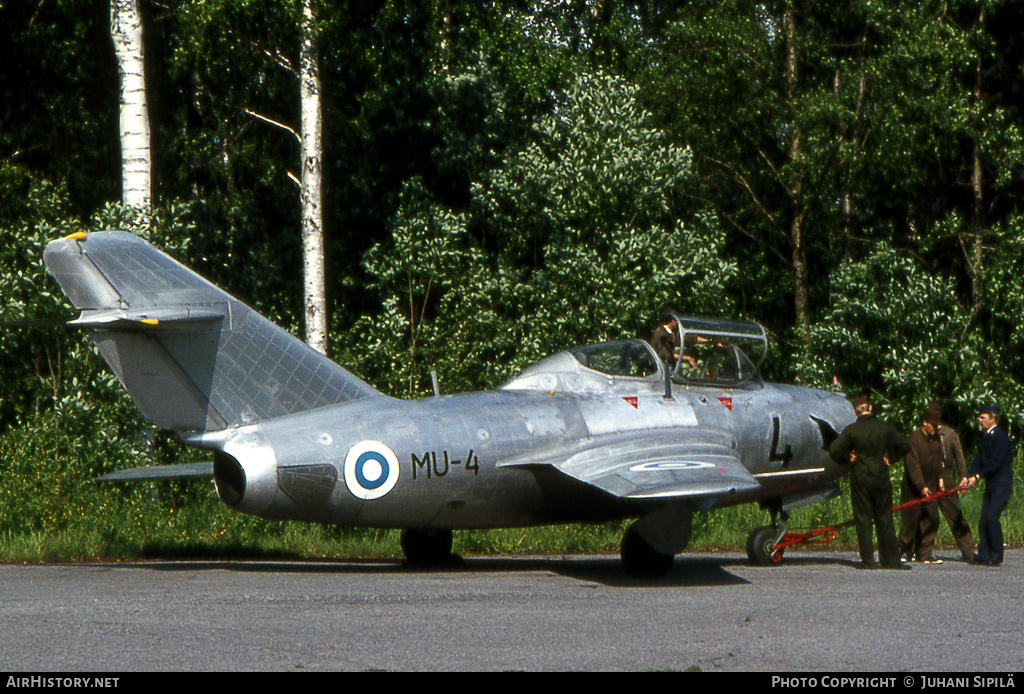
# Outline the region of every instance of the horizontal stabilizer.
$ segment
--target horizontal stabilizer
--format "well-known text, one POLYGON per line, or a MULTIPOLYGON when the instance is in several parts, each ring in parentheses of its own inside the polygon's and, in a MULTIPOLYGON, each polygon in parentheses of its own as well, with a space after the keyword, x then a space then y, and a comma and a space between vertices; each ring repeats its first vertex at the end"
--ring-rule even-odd
POLYGON ((71 317, 52 317, 50 318, 20 319, 0 321, 0 329, 40 328, 62 327, 70 323, 75 318, 71 317))
POLYGON ((174 326, 178 328, 203 324, 225 319, 229 316, 228 304, 224 303, 215 308, 196 306, 155 307, 137 311, 130 311, 119 309, 84 310, 77 319, 67 322, 72 327, 112 330, 149 330, 174 326))
POLYGON ((659 499, 710 498, 759 489, 760 484, 743 465, 732 446, 731 438, 721 432, 685 430, 603 437, 580 442, 577 446, 503 462, 499 467, 526 467, 548 465, 575 479, 603 490, 618 497, 630 499, 659 499))
POLYGON ((213 462, 204 462, 177 465, 160 465, 135 468, 113 472, 93 479, 97 482, 150 481, 161 480, 203 478, 213 478, 214 468, 213 462))

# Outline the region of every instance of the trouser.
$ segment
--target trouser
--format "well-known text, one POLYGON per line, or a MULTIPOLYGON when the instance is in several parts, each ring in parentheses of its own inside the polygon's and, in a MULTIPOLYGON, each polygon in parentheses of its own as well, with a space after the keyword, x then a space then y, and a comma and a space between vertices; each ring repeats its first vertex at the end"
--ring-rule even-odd
POLYGON ((885 566, 899 566, 899 552, 895 530, 892 508, 892 487, 888 480, 877 482, 851 479, 851 500, 861 560, 867 563, 874 563, 873 531, 877 535, 879 563, 885 566))
POLYGON ((957 545, 964 559, 970 559, 974 552, 974 544, 971 531, 962 510, 960 495, 954 495, 939 500, 938 507, 948 524, 957 545))
MULTIPOLYGON (((901 511, 901 527, 898 540, 900 554, 910 559, 917 559, 923 561, 930 559, 939 527, 939 512, 946 519, 962 557, 969 560, 974 554, 974 544, 970 528, 963 513, 959 495, 951 495, 932 503, 914 507, 901 511)), ((919 498, 905 479, 901 488, 901 504, 919 498)), ((954 485, 951 479, 945 480, 945 489, 951 489, 954 485)), ((935 491, 939 489, 936 484, 935 491)))
POLYGON ((984 561, 996 560, 1001 561, 1003 557, 1003 534, 1000 520, 1000 516, 1008 503, 1012 489, 1011 485, 1007 484, 990 485, 986 483, 979 525, 979 539, 978 558, 984 561))
MULTIPOLYGON (((915 558, 922 561, 930 559, 938 530, 939 521, 938 516, 938 509, 935 503, 915 506, 901 511, 901 527, 898 538, 899 554, 910 560, 915 558)), ((904 479, 901 489, 901 504, 916 500, 921 497, 914 490, 908 481, 904 479)))

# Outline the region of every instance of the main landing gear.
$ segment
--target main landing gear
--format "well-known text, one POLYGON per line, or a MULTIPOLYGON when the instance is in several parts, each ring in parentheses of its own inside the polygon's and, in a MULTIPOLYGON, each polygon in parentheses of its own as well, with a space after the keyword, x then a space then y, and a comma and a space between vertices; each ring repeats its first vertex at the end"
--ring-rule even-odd
POLYGON ((624 571, 630 576, 637 578, 656 578, 667 574, 671 568, 674 561, 674 554, 664 553, 654 549, 632 526, 625 531, 620 548, 620 555, 624 571))
POLYGON ((692 533, 692 519, 693 509, 686 502, 666 505, 632 523, 625 532, 620 547, 620 554, 624 571, 632 577, 649 579, 664 576, 671 570, 675 555, 683 551, 688 544, 692 533))
POLYGON ((406 529, 401 532, 400 543, 403 552, 409 565, 417 567, 432 567, 447 566, 457 561, 457 556, 452 553, 453 541, 453 532, 449 529, 406 529))

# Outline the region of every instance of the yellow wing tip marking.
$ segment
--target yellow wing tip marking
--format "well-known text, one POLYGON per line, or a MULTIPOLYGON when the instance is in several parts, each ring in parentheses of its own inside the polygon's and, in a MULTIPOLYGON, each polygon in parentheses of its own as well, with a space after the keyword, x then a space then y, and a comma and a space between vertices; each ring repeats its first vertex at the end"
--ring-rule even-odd
POLYGON ((86 232, 76 232, 66 236, 63 238, 67 240, 77 241, 81 241, 86 240, 87 236, 86 232))

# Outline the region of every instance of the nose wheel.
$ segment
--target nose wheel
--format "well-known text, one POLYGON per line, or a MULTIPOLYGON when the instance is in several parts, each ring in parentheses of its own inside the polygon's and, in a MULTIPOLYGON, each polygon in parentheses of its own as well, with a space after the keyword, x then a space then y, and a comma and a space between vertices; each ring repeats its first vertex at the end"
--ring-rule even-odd
POLYGON ((779 522, 773 525, 755 528, 748 537, 746 548, 748 558, 752 564, 760 566, 772 566, 781 562, 783 555, 783 549, 775 547, 786 533, 786 528, 784 522, 779 522))

